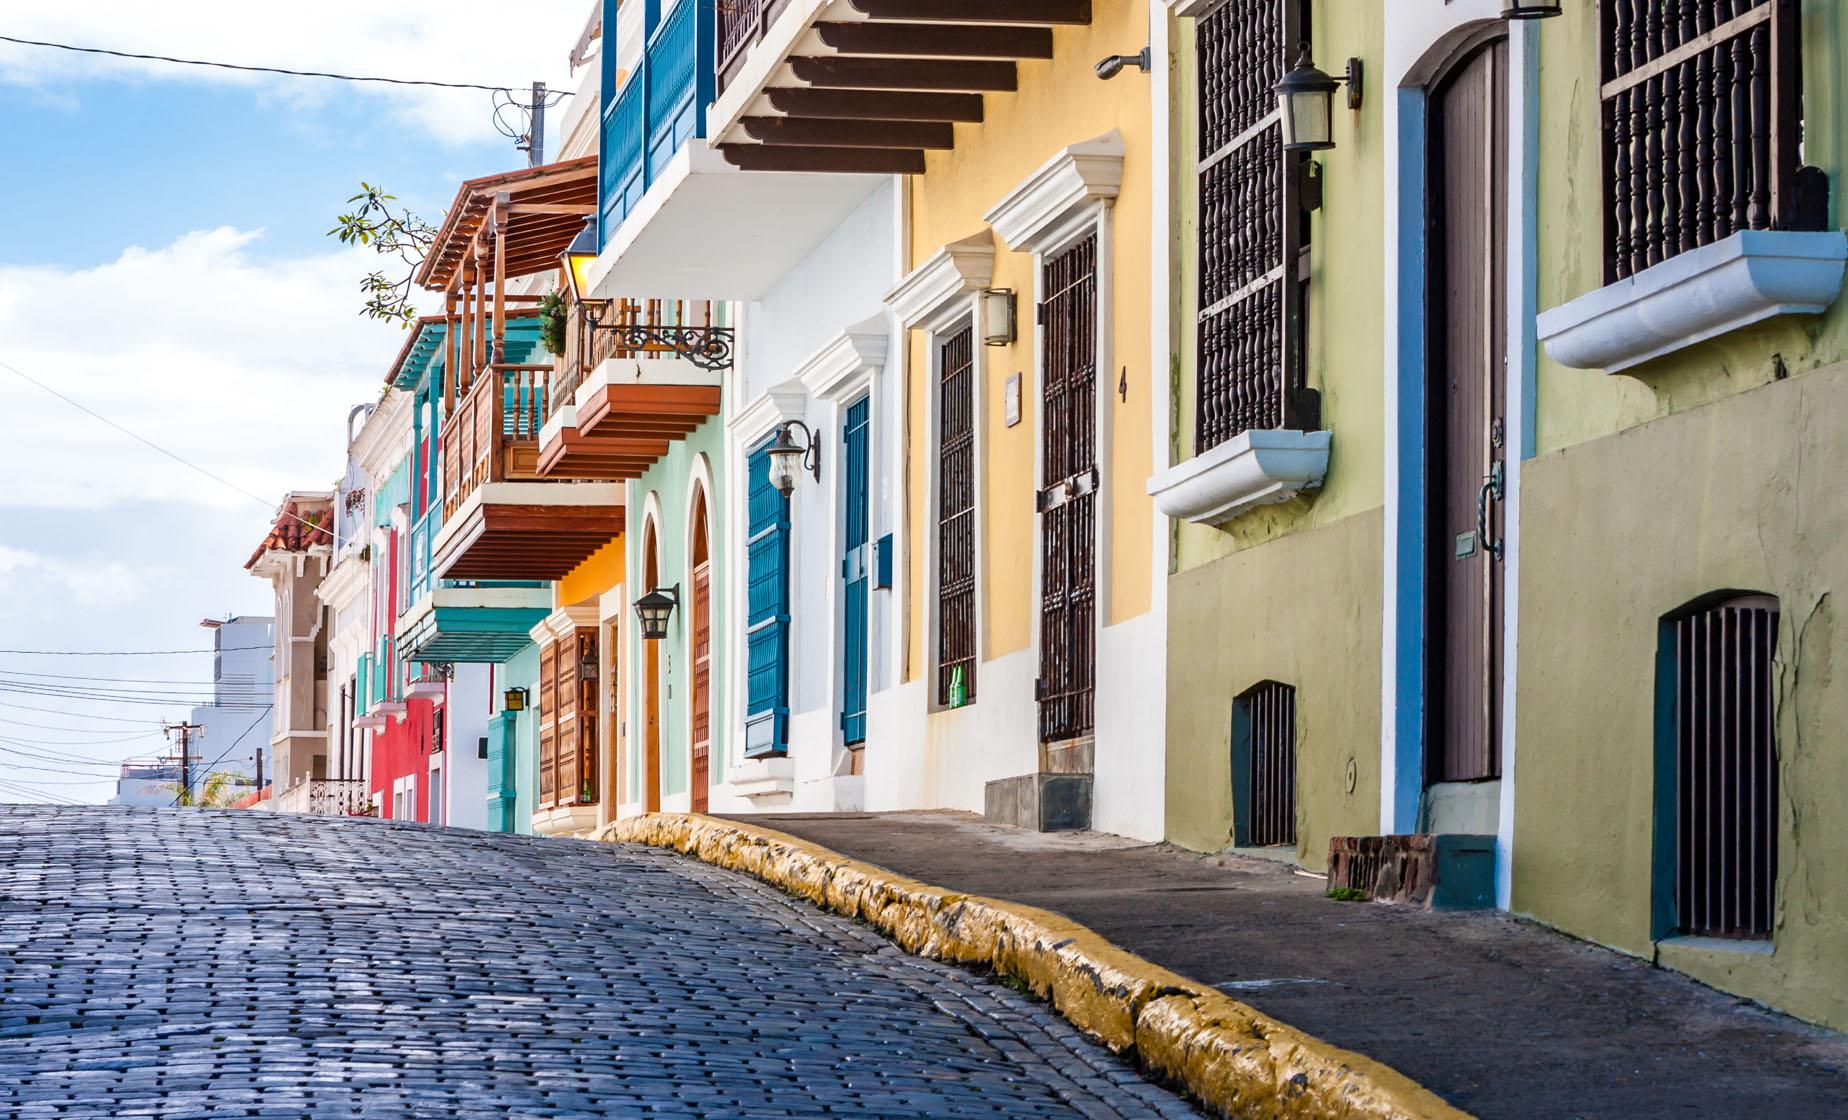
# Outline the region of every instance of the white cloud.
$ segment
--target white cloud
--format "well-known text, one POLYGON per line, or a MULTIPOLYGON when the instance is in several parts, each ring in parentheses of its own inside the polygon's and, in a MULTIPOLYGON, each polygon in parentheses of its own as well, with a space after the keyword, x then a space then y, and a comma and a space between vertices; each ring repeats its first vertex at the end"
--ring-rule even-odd
POLYGON ((145 592, 145 578, 153 572, 115 559, 64 559, 0 544, 0 603, 52 596, 87 606, 103 606, 132 601, 145 592))
MULTIPOLYGON (((5 32, 14 37, 185 58, 361 75, 491 84, 523 89, 540 79, 556 89, 570 89, 567 56, 592 9, 590 0, 522 0, 516 5, 479 0, 321 0, 313 4, 251 3, 247 0, 104 0, 87 4, 8 4, 5 32)), ((447 143, 493 138, 488 92, 334 82, 128 60, 0 43, 0 81, 53 91, 73 78, 105 77, 240 84, 309 108, 328 97, 360 95, 378 99, 390 122, 418 128, 447 143)))
MULTIPOLYGON (((344 469, 343 420, 350 406, 378 398, 383 377, 405 337, 401 328, 361 318, 358 280, 381 260, 359 248, 287 259, 260 255, 261 232, 224 228, 188 233, 164 248, 127 248, 116 260, 95 268, 0 267, 0 360, 167 449, 268 500, 288 490, 327 487, 344 469)), ((0 506, 93 508, 152 499, 249 508, 251 499, 189 470, 0 368, 0 416, 6 416, 7 439, 0 440, 0 506)))

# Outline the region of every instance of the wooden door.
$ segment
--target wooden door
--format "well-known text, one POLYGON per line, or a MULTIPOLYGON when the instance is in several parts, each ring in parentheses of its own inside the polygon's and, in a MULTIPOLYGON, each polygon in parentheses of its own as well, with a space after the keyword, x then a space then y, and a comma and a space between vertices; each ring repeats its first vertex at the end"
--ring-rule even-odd
POLYGON ((842 691, 839 720, 844 743, 851 745, 865 742, 868 683, 868 594, 872 556, 870 541, 870 397, 863 397, 848 406, 843 427, 843 476, 844 514, 842 560, 843 598, 841 648, 842 666, 842 691))
POLYGON ((690 795, 692 812, 706 812, 709 806, 711 731, 711 615, 710 564, 706 526, 706 508, 703 492, 695 500, 693 566, 691 577, 691 742, 690 795))
POLYGON ((1433 88, 1429 104, 1429 372, 1427 415, 1428 606, 1427 781, 1485 781, 1499 776, 1504 568, 1501 561, 1503 468, 1507 442, 1505 420, 1507 135, 1506 40, 1501 38, 1478 48, 1455 64, 1433 88))
POLYGON ((1092 731, 1095 670, 1096 443, 1097 237, 1093 234, 1045 260, 1039 320, 1044 331, 1043 400, 1043 485, 1037 497, 1042 547, 1040 673, 1037 690, 1040 740, 1050 743, 1081 738, 1092 731))

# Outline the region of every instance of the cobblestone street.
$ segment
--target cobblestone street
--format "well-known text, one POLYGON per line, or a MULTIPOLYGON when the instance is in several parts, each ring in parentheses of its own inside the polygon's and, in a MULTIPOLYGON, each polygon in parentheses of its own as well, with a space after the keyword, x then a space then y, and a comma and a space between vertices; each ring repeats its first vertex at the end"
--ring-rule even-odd
POLYGON ((1166 1117, 1196 1114, 1038 1006, 984 977, 904 955, 875 934, 741 877, 658 851, 342 819, 237 812, 0 806, 0 1116, 435 1116, 466 1118, 607 1116, 1166 1117))

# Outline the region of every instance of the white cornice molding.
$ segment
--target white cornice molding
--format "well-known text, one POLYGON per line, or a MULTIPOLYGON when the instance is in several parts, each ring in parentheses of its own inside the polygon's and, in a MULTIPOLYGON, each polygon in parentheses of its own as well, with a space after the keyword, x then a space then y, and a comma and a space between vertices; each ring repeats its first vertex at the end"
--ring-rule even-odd
POLYGON ((772 387, 733 417, 726 426, 735 439, 750 440, 767 431, 778 423, 803 418, 806 409, 807 389, 799 379, 792 378, 772 387))
POLYGON ((1289 500, 1304 490, 1320 487, 1327 470, 1331 432, 1262 429, 1247 431, 1151 477, 1146 488, 1160 511, 1170 517, 1199 524, 1220 525, 1258 506, 1289 500))
POLYGON ((1116 199, 1120 189, 1125 149, 1121 134, 1114 130, 1100 137, 1065 147, 984 214, 984 219, 1011 250, 1030 253, 1044 247, 1044 242, 1083 206, 1116 199))
POLYGON ((1537 335, 1550 359, 1569 367, 1617 372, 1780 314, 1820 314, 1838 298, 1848 257, 1848 236, 1839 230, 1809 232, 1743 230, 1717 242, 1681 253, 1623 280, 1595 290, 1537 316, 1537 335))
POLYGON ((403 457, 410 430, 411 394, 392 388, 368 417, 353 442, 352 455, 369 477, 369 482, 375 486, 383 482, 403 457))
POLYGON ((881 315, 876 315, 846 329, 799 366, 794 379, 802 383, 810 394, 820 399, 835 399, 844 388, 850 390, 857 387, 862 373, 876 373, 884 367, 889 345, 888 321, 881 315))
POLYGON ((954 300, 988 287, 992 280, 995 249, 992 236, 987 230, 970 237, 948 244, 908 275, 884 297, 884 301, 907 329, 914 329, 935 318, 954 300))

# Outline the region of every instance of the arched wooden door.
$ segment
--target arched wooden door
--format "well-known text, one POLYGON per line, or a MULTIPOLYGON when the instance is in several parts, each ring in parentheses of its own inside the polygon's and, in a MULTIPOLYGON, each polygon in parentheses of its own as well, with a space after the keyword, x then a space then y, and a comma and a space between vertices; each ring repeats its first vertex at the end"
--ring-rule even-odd
POLYGON ((1429 102, 1429 368, 1427 416, 1427 729, 1427 782, 1476 781, 1499 777, 1504 590, 1501 504, 1506 443, 1506 380, 1507 40, 1500 37, 1478 47, 1453 64, 1432 87, 1429 102))
POLYGON ((711 684, 711 589, 706 497, 703 489, 696 485, 693 513, 690 589, 691 747, 690 785, 691 809, 695 812, 706 812, 709 804, 712 693, 711 684))
MULTIPOLYGON (((643 798, 646 811, 657 812, 661 809, 661 653, 658 643, 643 639, 643 724, 641 740, 643 755, 643 798)), ((651 519, 646 525, 642 544, 644 572, 640 593, 645 595, 659 584, 659 571, 656 526, 651 519)))

